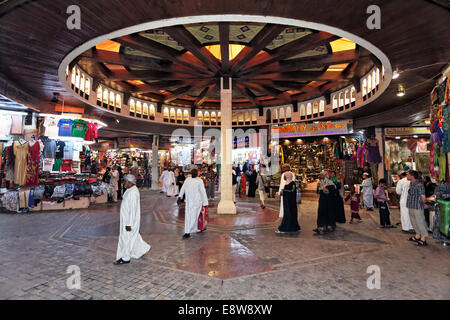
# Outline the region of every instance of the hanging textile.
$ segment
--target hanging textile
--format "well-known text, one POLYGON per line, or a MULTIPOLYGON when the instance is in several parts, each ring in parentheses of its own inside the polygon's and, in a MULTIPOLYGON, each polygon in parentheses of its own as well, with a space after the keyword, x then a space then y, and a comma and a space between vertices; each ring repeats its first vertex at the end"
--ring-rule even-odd
POLYGON ((14 168, 14 183, 20 186, 24 186, 26 183, 26 176, 28 148, 28 143, 21 144, 19 141, 15 141, 14 144, 15 165, 14 168))
POLYGON ((32 147, 29 142, 29 145, 27 157, 27 163, 26 182, 26 186, 37 186, 38 184, 39 171, 40 157, 41 148, 40 143, 36 141, 32 147))
POLYGON ((450 106, 448 105, 444 105, 443 108, 443 148, 444 146, 443 151, 447 153, 448 152, 450 152, 450 106))

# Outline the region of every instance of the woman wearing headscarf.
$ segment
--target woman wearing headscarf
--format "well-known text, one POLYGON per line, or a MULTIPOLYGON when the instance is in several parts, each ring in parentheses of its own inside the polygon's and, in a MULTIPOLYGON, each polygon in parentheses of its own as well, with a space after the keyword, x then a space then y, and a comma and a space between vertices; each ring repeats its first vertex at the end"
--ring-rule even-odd
POLYGON ((334 183, 330 180, 328 176, 328 172, 322 171, 319 177, 319 181, 317 189, 317 193, 320 195, 318 209, 317 228, 312 230, 318 234, 322 234, 334 231, 336 226, 336 221, 334 211, 334 207, 336 203, 336 187, 334 183))
POLYGON ((341 223, 345 223, 346 221, 344 205, 343 199, 340 193, 340 189, 343 188, 342 183, 342 182, 337 179, 336 175, 336 171, 332 171, 330 172, 331 176, 330 180, 335 184, 336 188, 335 194, 336 194, 335 198, 336 204, 336 222, 341 223))
POLYGON ((293 172, 286 172, 284 176, 285 178, 285 183, 284 187, 282 191, 283 207, 284 212, 283 216, 282 221, 276 233, 291 232, 297 232, 301 229, 298 223, 297 192, 296 184, 293 180, 293 172))

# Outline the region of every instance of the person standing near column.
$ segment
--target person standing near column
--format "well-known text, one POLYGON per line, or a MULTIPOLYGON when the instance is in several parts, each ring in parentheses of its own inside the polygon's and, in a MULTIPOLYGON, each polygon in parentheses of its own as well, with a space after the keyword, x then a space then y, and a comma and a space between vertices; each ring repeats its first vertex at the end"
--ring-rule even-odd
POLYGON ((373 198, 374 197, 373 192, 373 186, 371 178, 370 178, 368 173, 364 173, 363 176, 362 191, 363 197, 363 201, 365 208, 369 211, 374 211, 373 198))
POLYGON ((233 195, 233 202, 236 203, 236 195, 238 182, 236 169, 233 165, 232 173, 232 177, 233 195))
POLYGON ((128 174, 124 177, 126 190, 123 196, 123 200, 121 204, 120 213, 120 232, 115 264, 118 265, 130 263, 131 258, 138 259, 148 252, 152 248, 144 241, 139 233, 141 212, 140 209, 140 196, 138 188, 136 186, 136 177, 130 174, 128 174))
MULTIPOLYGON (((282 218, 284 210, 283 209, 283 201, 282 190, 284 189, 286 181, 284 176, 286 172, 290 172, 291 169, 289 164, 283 164, 281 169, 282 173, 280 181, 280 185, 279 190, 277 194, 281 199, 280 204, 280 212, 279 217, 282 218)), ((292 173, 294 183, 296 181, 295 179, 295 175, 292 173)))
POLYGON ((401 220, 402 232, 407 233, 412 233, 413 226, 412 226, 407 205, 408 191, 410 186, 410 182, 407 178, 407 172, 403 172, 399 175, 401 179, 398 182, 396 188, 396 192, 400 197, 400 208, 401 220))
POLYGON ((408 173, 407 178, 410 182, 410 186, 408 191, 407 206, 410 216, 411 222, 416 234, 414 237, 410 237, 409 240, 415 242, 417 246, 427 246, 426 238, 428 234, 424 213, 424 205, 426 200, 425 193, 425 189, 423 185, 419 180, 419 173, 411 169, 408 173))
POLYGON ((217 176, 213 169, 213 166, 209 166, 208 169, 208 170, 205 175, 205 179, 207 187, 207 195, 209 200, 214 200, 215 196, 215 189, 217 180, 217 176))

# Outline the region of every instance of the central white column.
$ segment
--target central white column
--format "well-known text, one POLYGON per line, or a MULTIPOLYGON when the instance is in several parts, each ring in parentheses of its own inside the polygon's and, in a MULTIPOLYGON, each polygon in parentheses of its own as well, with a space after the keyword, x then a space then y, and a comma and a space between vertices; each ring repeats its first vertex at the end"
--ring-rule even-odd
POLYGON ((236 207, 233 201, 232 170, 232 83, 231 78, 220 78, 221 88, 220 94, 221 104, 221 150, 220 154, 221 158, 220 188, 221 194, 221 198, 217 210, 217 214, 236 214, 236 207))
POLYGON ((159 169, 158 171, 159 163, 158 151, 159 143, 159 138, 158 134, 153 136, 152 151, 152 177, 151 190, 158 190, 159 174, 159 169))

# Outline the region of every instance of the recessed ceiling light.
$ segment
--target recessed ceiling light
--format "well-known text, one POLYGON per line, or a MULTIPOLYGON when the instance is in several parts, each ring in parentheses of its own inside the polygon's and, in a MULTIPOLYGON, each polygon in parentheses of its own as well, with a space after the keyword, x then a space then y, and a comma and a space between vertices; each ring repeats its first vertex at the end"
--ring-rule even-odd
POLYGON ((118 119, 115 120, 117 121, 115 122, 120 123, 120 120, 118 119))
POLYGON ((418 135, 413 135, 413 138, 418 138, 418 135))
POLYGON ((399 85, 397 89, 397 96, 401 97, 405 95, 406 92, 404 87, 401 85, 399 85))
POLYGON ((392 79, 396 79, 399 78, 400 74, 398 71, 398 69, 397 69, 395 70, 394 70, 393 74, 392 79))
POLYGON ((396 136, 395 139, 399 140, 400 138, 400 136, 396 136))

